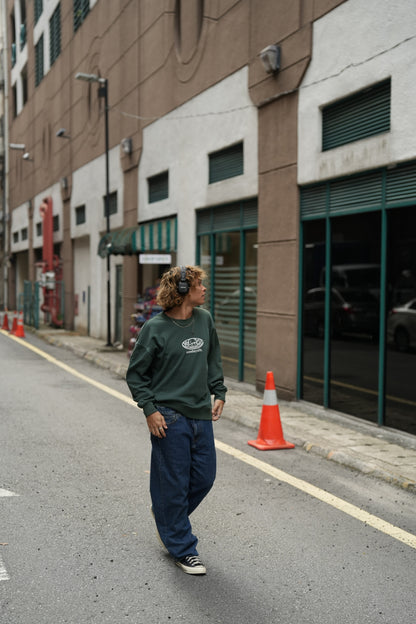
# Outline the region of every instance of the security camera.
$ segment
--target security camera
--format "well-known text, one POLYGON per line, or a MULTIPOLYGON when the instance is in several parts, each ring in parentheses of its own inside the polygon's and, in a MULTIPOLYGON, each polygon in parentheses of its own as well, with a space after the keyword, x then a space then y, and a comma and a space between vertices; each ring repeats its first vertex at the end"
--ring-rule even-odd
POLYGON ((23 154, 22 158, 25 160, 29 160, 30 158, 30 154, 27 152, 23 154))

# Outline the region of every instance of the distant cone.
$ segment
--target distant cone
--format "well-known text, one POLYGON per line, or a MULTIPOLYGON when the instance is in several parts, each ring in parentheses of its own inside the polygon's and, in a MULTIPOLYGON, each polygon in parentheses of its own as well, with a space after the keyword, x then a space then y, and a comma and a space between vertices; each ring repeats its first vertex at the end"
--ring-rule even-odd
POLYGON ((14 314, 13 320, 12 327, 10 331, 10 333, 14 335, 16 333, 17 327, 17 311, 15 311, 14 314))
POLYGON ((248 444, 260 450, 273 450, 294 448, 294 444, 285 441, 283 434, 280 416, 280 412, 278 404, 273 373, 270 371, 267 373, 264 394, 264 399, 258 436, 256 440, 248 441, 248 444))
POLYGON ((7 309, 6 307, 3 319, 2 330, 9 331, 9 327, 8 318, 7 309))
POLYGON ((17 328, 15 334, 13 334, 17 337, 25 338, 24 326, 23 319, 23 312, 20 312, 17 324, 17 328))

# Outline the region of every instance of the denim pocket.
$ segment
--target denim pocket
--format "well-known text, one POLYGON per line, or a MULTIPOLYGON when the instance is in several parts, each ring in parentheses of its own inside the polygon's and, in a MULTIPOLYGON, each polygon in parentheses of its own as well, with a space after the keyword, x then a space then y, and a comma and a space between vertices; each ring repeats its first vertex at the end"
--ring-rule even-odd
POLYGON ((169 407, 156 404, 155 406, 156 408, 163 416, 167 425, 172 424, 177 421, 177 419, 182 415, 172 408, 169 407))

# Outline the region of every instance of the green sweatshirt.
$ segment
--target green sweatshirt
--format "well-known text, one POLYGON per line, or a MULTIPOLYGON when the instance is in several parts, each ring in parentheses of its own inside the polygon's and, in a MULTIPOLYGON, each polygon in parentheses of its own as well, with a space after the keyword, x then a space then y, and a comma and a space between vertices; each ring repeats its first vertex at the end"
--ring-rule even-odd
POLYGON ((192 419, 212 420, 211 394, 217 399, 225 400, 226 387, 223 382, 223 372, 218 338, 212 318, 209 312, 201 308, 194 308, 192 318, 187 320, 172 319, 164 313, 160 313, 145 323, 140 332, 131 357, 126 377, 127 382, 134 399, 147 417, 157 410, 156 404, 167 406, 192 419))

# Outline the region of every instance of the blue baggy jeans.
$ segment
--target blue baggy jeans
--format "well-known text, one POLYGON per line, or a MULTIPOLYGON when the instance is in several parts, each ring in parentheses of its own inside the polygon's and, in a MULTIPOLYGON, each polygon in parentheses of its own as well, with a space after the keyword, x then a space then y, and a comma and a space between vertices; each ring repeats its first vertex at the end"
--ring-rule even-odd
POLYGON ((150 487, 153 511, 160 537, 170 554, 177 560, 187 555, 198 555, 196 547, 198 540, 193 534, 189 517, 210 490, 214 482, 216 474, 216 456, 212 421, 190 419, 170 408, 163 406, 155 406, 163 415, 167 425, 166 438, 151 437, 152 445, 150 487))

